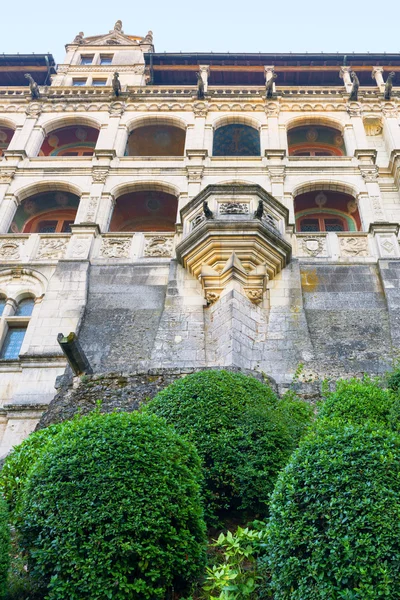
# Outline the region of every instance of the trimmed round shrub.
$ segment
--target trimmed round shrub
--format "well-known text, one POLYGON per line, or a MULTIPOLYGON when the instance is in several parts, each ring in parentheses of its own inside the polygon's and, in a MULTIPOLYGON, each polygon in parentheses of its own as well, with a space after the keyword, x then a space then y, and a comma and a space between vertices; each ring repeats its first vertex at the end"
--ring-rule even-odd
POLYGON ((8 513, 7 506, 4 500, 0 496, 0 598, 4 598, 6 594, 7 588, 8 571, 10 564, 10 531, 8 523, 8 513))
MULTIPOLYGON (((163 417, 182 435, 194 443, 202 460, 205 481, 203 491, 206 508, 206 518, 209 525, 217 525, 233 511, 242 511, 249 519, 258 514, 266 515, 268 503, 278 472, 286 463, 297 442, 293 427, 288 403, 282 406, 270 387, 254 378, 238 373, 215 370, 206 370, 178 380, 163 390, 146 406, 145 410, 163 417)), ((292 411, 298 419, 303 418, 302 412, 292 411)), ((306 419, 308 425, 310 414, 308 410, 306 419)))
POLYGON ((392 432, 370 426, 353 425, 328 428, 305 439, 280 476, 271 499, 270 517, 267 529, 267 555, 263 567, 264 582, 261 597, 268 598, 271 591, 274 600, 323 600, 335 598, 369 600, 381 598, 397 600, 400 595, 400 438, 392 432))
POLYGON ((161 419, 153 415, 117 413, 103 415, 95 413, 77 421, 73 428, 61 432, 40 456, 28 476, 21 508, 23 520, 20 526, 21 546, 27 553, 31 577, 47 589, 47 600, 96 600, 111 599, 163 600, 172 591, 186 593, 204 568, 205 531, 199 489, 201 475, 200 460, 193 446, 179 436, 161 419))
POLYGON ((368 421, 382 424, 384 426, 389 426, 390 420, 390 414, 394 400, 393 396, 387 389, 383 389, 374 381, 366 377, 362 380, 357 379, 343 380, 338 380, 335 391, 329 394, 319 410, 318 417, 319 421, 325 419, 339 423, 346 424, 363 424, 368 421))
POLYGON ((66 425, 63 423, 59 423, 33 433, 20 444, 13 448, 12 452, 5 459, 0 475, 0 490, 7 503, 11 522, 15 522, 17 508, 21 500, 22 492, 29 472, 47 445, 61 430, 66 425))

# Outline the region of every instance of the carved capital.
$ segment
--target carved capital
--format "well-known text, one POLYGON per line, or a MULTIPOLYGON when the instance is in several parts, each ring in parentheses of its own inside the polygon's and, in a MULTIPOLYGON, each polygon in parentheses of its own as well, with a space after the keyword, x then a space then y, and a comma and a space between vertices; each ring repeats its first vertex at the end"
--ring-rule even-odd
POLYGON ((359 169, 360 167, 361 174, 366 183, 374 183, 378 181, 379 175, 379 168, 375 165, 364 166, 360 165, 359 169))
POLYGON ((92 177, 93 183, 102 183, 104 184, 107 178, 109 171, 109 169, 100 168, 94 167, 92 171, 92 177))

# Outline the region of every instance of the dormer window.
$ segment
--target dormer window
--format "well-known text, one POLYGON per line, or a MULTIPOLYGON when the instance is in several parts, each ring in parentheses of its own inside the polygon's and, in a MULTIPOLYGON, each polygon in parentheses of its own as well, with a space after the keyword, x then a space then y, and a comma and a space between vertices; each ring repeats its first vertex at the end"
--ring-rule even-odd
POLYGON ((108 55, 103 54, 105 55, 100 55, 100 65, 111 65, 112 63, 113 55, 108 55))
POLYGON ((93 64, 94 55, 81 55, 81 65, 89 65, 93 64))
POLYGON ((78 78, 74 78, 72 84, 75 87, 81 87, 86 85, 87 81, 87 79, 78 78))

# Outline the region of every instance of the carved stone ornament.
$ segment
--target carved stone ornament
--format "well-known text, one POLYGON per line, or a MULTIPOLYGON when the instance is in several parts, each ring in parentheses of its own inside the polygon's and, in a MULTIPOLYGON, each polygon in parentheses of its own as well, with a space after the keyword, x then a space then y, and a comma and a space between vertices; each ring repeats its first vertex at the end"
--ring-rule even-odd
POLYGON ((373 195, 375 196, 370 196, 370 198, 374 215, 374 220, 377 221, 383 221, 385 218, 383 210, 381 203, 381 199, 380 196, 373 195))
POLYGON ((203 222, 207 219, 206 218, 203 212, 199 214, 191 221, 191 228, 192 230, 198 226, 203 222))
POLYGON ((361 168, 361 172, 362 176, 366 183, 372 183, 377 182, 377 181, 379 177, 379 171, 378 167, 374 166, 370 166, 372 167, 363 167, 361 168))
POLYGON ((101 247, 100 252, 100 257, 111 258, 128 258, 129 256, 132 239, 130 238, 103 238, 101 247))
POLYGON ((316 238, 303 238, 301 241, 302 248, 305 254, 310 256, 315 257, 323 253, 325 249, 325 239, 320 237, 316 238))
POLYGON ((18 242, 12 241, 4 241, 0 243, 0 259, 20 259, 20 246, 18 242))
POLYGON ((92 178, 94 183, 105 183, 106 179, 108 175, 109 171, 108 169, 93 169, 92 174, 92 178))
POLYGON ((58 260, 64 256, 66 250, 68 239, 46 238, 41 238, 38 250, 36 257, 38 259, 54 259, 58 260))
POLYGON ((208 109, 208 107, 206 103, 202 102, 197 102, 199 103, 194 103, 193 108, 193 110, 195 117, 207 117, 208 109))
POLYGON ((34 102, 29 104, 26 108, 25 112, 27 116, 35 118, 40 116, 43 110, 43 106, 39 103, 34 102))
POLYGON ((393 242, 388 238, 383 238, 381 235, 379 238, 379 242, 381 249, 383 249, 385 255, 392 256, 395 254, 395 247, 393 242))
POLYGON ((382 111, 385 117, 392 118, 397 118, 398 116, 398 111, 397 107, 391 104, 387 104, 383 106, 382 111))
POLYGON ((73 257, 77 258, 81 258, 86 257, 89 251, 90 246, 91 238, 83 238, 83 237, 75 240, 72 248, 71 255, 73 257))
POLYGON ((15 172, 15 170, 1 170, 0 173, 0 183, 4 184, 8 184, 11 183, 13 177, 15 172))
POLYGON ((380 118, 378 117, 368 117, 364 119, 364 126, 366 133, 367 136, 377 136, 381 134, 383 129, 382 122, 380 118))
POLYGON ((360 117, 362 114, 362 107, 360 103, 356 102, 349 102, 346 107, 347 111, 351 118, 352 117, 360 117))
POLYGON ((118 101, 111 103, 108 110, 109 110, 109 114, 113 116, 122 116, 125 111, 126 105, 125 107, 125 103, 118 101))
POLYGON ((192 166, 188 166, 187 169, 187 175, 188 181, 200 183, 203 175, 204 170, 204 166, 198 166, 194 167, 192 166))
POLYGON ((89 200, 88 209, 87 207, 86 221, 89 222, 94 222, 97 210, 99 199, 99 197, 91 197, 89 200))
POLYGON ((353 257, 357 256, 362 257, 368 256, 368 246, 367 239, 363 237, 339 237, 339 241, 340 245, 341 255, 347 257, 353 257))
POLYGON ((145 239, 144 257, 171 257, 173 249, 173 237, 161 236, 147 237, 145 239))
POLYGON ((219 203, 219 214, 223 215, 226 214, 249 214, 249 203, 229 202, 219 203))
POLYGON ((258 303, 262 301, 263 297, 263 290, 261 289, 246 289, 245 291, 247 296, 251 302, 256 303, 258 303))
POLYGON ((214 304, 219 298, 220 297, 220 293, 218 292, 209 290, 209 291, 206 292, 205 297, 208 305, 214 304))

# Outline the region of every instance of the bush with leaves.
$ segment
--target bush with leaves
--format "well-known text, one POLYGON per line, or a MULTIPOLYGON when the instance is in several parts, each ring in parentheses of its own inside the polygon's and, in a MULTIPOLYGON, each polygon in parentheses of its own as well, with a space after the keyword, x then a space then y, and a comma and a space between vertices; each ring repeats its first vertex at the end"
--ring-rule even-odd
POLYGON ((357 600, 398 599, 400 594, 400 439, 397 434, 370 423, 366 425, 328 426, 304 440, 280 476, 271 499, 271 514, 267 528, 267 557, 264 561, 263 575, 264 579, 260 597, 268 599, 271 592, 274 600, 323 600, 338 598, 357 600))
POLYGON ((252 529, 238 527, 235 533, 227 532, 227 534, 221 533, 214 545, 217 551, 215 564, 206 568, 206 582, 203 587, 205 599, 242 600, 246 599, 250 600, 255 599, 260 577, 257 572, 257 559, 265 550, 267 533, 264 527, 252 529))
POLYGON ((33 433, 20 444, 13 448, 12 452, 5 459, 4 464, 0 473, 0 490, 8 505, 10 517, 10 521, 14 523, 16 515, 18 511, 18 506, 21 500, 22 492, 29 472, 47 445, 68 423, 59 423, 33 433))
POLYGON ((7 586, 8 573, 10 562, 10 531, 8 523, 8 513, 7 506, 4 500, 0 496, 0 598, 4 598, 6 594, 7 586))
POLYGON ((334 421, 338 424, 364 424, 369 421, 379 424, 383 426, 390 427, 390 413, 395 399, 388 389, 382 389, 380 380, 374 380, 366 376, 362 380, 354 378, 347 380, 338 380, 336 383, 335 391, 327 394, 325 400, 321 405, 318 415, 318 422, 327 420, 334 421))
POLYGON ((296 445, 300 434, 311 421, 310 408, 303 409, 301 401, 288 398, 284 402, 279 400, 269 386, 252 377, 243 374, 217 370, 206 370, 178 380, 163 390, 145 407, 145 411, 164 417, 179 433, 194 443, 202 460, 205 482, 203 493, 208 524, 217 525, 233 511, 240 511, 242 521, 267 513, 269 496, 272 491, 278 472, 286 463, 296 445))
POLYGON ((23 520, 20 524, 21 544, 27 555, 31 577, 47 589, 47 600, 82 600, 163 599, 173 590, 180 593, 188 592, 204 567, 205 530, 199 493, 200 461, 193 445, 181 438, 161 419, 153 415, 117 413, 103 415, 95 413, 78 420, 72 428, 61 431, 40 456, 28 476, 21 505, 23 520))

